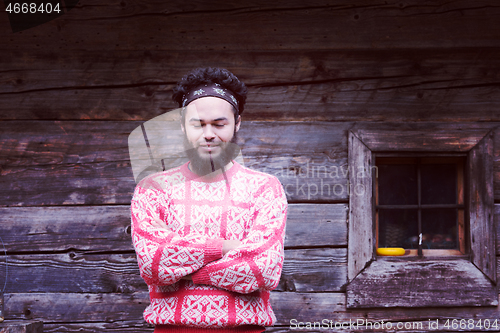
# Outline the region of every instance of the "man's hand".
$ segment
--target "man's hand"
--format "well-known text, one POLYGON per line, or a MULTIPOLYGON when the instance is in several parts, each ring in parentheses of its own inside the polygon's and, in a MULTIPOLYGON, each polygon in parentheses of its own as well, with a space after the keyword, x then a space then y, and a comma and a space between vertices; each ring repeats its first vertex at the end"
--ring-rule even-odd
POLYGON ((242 242, 238 240, 224 240, 223 243, 222 254, 224 255, 231 250, 235 249, 242 244, 242 242))
MULTIPOLYGON (((242 242, 238 240, 224 240, 223 242, 223 246, 222 251, 223 255, 224 255, 231 250, 235 249, 242 244, 242 242)), ((187 275, 181 278, 181 279, 185 280, 189 280, 192 281, 192 279, 191 275, 187 275)))
POLYGON ((151 220, 151 225, 154 227, 164 229, 170 230, 170 228, 161 220, 155 217, 154 216, 152 222, 151 220))

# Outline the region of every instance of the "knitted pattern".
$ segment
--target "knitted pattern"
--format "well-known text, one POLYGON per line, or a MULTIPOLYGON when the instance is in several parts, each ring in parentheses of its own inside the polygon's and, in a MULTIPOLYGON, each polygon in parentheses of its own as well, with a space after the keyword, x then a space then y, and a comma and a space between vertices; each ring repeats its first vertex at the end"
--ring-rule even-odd
POLYGON ((282 186, 276 177, 248 169, 236 163, 226 172, 227 182, 222 175, 206 183, 188 169, 187 164, 146 178, 137 185, 131 205, 132 227, 132 239, 136 252, 141 275, 149 287, 151 303, 144 312, 144 319, 151 324, 163 324, 210 328, 217 328, 250 325, 271 326, 276 320, 269 301, 270 291, 278 285, 282 268, 287 202, 282 186), (222 240, 240 240, 243 244, 222 256, 222 240), (192 276, 192 281, 181 278, 188 275, 192 276))

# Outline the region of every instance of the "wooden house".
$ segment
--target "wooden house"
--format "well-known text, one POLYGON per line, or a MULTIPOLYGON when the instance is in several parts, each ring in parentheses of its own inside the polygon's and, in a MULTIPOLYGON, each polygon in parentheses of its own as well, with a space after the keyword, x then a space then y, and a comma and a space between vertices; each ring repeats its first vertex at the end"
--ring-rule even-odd
POLYGON ((43 24, 13 32, 11 25, 15 17, 0 12, 0 234, 8 254, 0 254, 0 286, 6 273, 5 320, 42 320, 45 332, 153 332, 141 316, 149 300, 146 285, 140 276, 130 236, 130 201, 135 185, 127 145, 128 135, 141 124, 176 107, 170 98, 176 81, 194 67, 215 66, 231 69, 250 88, 240 136, 245 165, 277 176, 285 188, 289 204, 284 267, 279 287, 271 295, 278 323, 268 332, 347 332, 499 331, 498 276, 500 208, 500 7, 497 0, 280 1, 197 1, 79 0, 73 8, 43 24), (377 256, 376 247, 392 246, 388 234, 397 232, 396 221, 413 220, 414 235, 422 235, 421 244, 448 239, 447 232, 424 239, 426 225, 440 224, 441 218, 426 219, 432 210, 438 217, 452 211, 451 246, 424 249, 419 257, 415 239, 406 238, 409 255, 398 257, 377 256), (408 165, 422 175, 434 164, 455 165, 434 174, 427 182, 435 187, 427 189, 423 175, 413 182, 415 202, 402 201, 400 208, 382 198, 388 192, 396 199, 406 196, 393 165, 408 165), (422 192, 435 193, 444 179, 451 179, 454 202, 427 202, 422 192), (377 173, 387 169, 388 186, 377 173), (404 218, 390 211, 411 211, 404 218))

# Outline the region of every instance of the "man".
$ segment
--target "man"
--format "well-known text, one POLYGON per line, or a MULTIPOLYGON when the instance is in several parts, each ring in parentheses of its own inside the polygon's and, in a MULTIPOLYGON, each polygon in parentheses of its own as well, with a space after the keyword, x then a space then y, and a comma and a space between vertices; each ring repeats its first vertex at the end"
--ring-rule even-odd
POLYGON ((182 166, 146 177, 136 187, 131 205, 132 225, 132 238, 137 254, 141 275, 149 286, 151 303, 144 312, 145 321, 155 325, 155 332, 262 332, 276 321, 270 305, 270 292, 279 282, 283 261, 283 246, 287 208, 286 198, 282 186, 275 177, 246 168, 234 161, 238 151, 235 143, 246 98, 246 86, 228 71, 216 68, 195 69, 182 79, 174 91, 173 99, 181 106, 181 125, 185 138, 185 144, 190 161, 182 166))

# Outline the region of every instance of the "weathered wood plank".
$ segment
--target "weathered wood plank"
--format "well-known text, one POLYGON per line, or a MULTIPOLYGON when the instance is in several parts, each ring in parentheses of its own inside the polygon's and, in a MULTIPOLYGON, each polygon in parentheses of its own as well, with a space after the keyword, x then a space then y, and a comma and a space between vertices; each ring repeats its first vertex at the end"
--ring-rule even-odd
POLYGON ((2 199, 1 206, 61 205, 88 205, 111 204, 123 204, 130 203, 135 186, 129 162, 124 161, 116 162, 84 163, 37 166, 8 166, 2 167, 0 181, 0 195, 2 199))
POLYGON ((39 321, 9 321, 5 322, 0 322, 0 333, 40 333, 44 332, 43 326, 43 322, 39 321))
POLYGON ((386 123, 376 126, 373 124, 364 125, 352 130, 361 140, 365 144, 373 151, 407 151, 430 152, 434 151, 443 152, 467 152, 473 148, 488 133, 498 125, 497 123, 473 124, 425 123, 415 123, 395 124, 386 123))
POLYGON ((12 255, 8 256, 8 265, 9 283, 7 289, 10 293, 121 293, 129 294, 135 292, 147 291, 147 286, 140 276, 135 253, 119 254, 84 254, 75 252, 60 254, 46 254, 12 255))
MULTIPOLYGON (((500 116, 498 112, 500 92, 494 83, 481 82, 471 86, 456 84, 456 86, 433 84, 411 84, 406 88, 404 82, 392 82, 383 78, 373 79, 355 79, 337 82, 306 82, 302 83, 286 82, 277 86, 263 87, 251 87, 243 119, 262 121, 272 119, 278 121, 413 121, 500 121, 500 116), (362 88, 365 86, 376 86, 376 88, 362 88)), ((62 119, 73 120, 78 119, 147 120, 177 107, 170 100, 172 85, 167 86, 152 84, 135 87, 105 87, 92 89, 76 87, 43 91, 34 90, 21 93, 0 95, 0 119, 6 120, 15 119, 36 119, 47 120, 62 119)))
POLYGON ((69 119, 148 120, 177 106, 170 100, 172 85, 188 71, 195 67, 211 65, 225 67, 236 73, 251 88, 244 117, 248 120, 293 120, 300 119, 336 121, 500 121, 497 80, 500 63, 500 52, 496 49, 464 49, 456 50, 440 49, 406 50, 338 50, 334 52, 315 50, 261 52, 213 51, 159 51, 155 50, 89 51, 83 53, 71 51, 55 53, 30 50, 9 52, 0 66, 0 119, 69 119))
MULTIPOLYGON (((185 74, 197 66, 219 66, 231 70, 251 88, 266 87, 295 84, 318 84, 324 82, 336 83, 337 91, 351 90, 357 86, 359 91, 377 89, 385 90, 398 86, 401 93, 416 88, 471 86, 488 83, 493 84, 497 82, 497 76, 500 65, 500 50, 493 48, 478 49, 474 48, 451 49, 447 48, 419 49, 373 49, 368 50, 347 49, 329 50, 311 49, 268 51, 256 50, 226 51, 144 50, 134 49, 114 51, 90 50, 79 52, 69 49, 56 53, 45 49, 35 50, 26 48, 5 52, 0 68, 0 94, 30 92, 36 90, 51 90, 122 89, 129 87, 149 86, 156 95, 165 90, 170 93, 169 89, 185 74), (438 80, 447 82, 432 82, 438 80)), ((138 119, 124 113, 120 120, 147 120, 155 116, 152 110, 137 110, 148 117, 138 119)), ((83 110, 75 110, 76 114, 61 114, 58 119, 92 119, 82 117, 83 110)), ((168 97, 162 108, 177 107, 168 97)), ((94 119, 112 119, 109 114, 105 115, 93 114, 94 119)), ((251 99, 260 98, 251 93, 251 99)))
MULTIPOLYGON (((124 322, 124 327, 137 326, 138 331, 145 331, 142 316, 142 312, 149 302, 149 294, 141 292, 127 295, 121 294, 69 294, 47 293, 13 294, 6 294, 8 319, 38 318, 45 322, 44 328, 51 328, 54 333, 56 327, 73 327, 86 326, 88 330, 83 332, 101 332, 100 328, 93 331, 93 326, 115 328, 124 322)), ((499 307, 419 308, 396 308, 389 312, 385 309, 346 310, 345 303, 345 293, 308 293, 272 292, 271 297, 272 305, 277 317, 277 325, 284 327, 290 327, 290 320, 295 319, 302 322, 313 322, 325 319, 340 322, 352 320, 358 320, 404 322, 439 320, 440 326, 440 331, 450 331, 442 326, 447 319, 471 319, 480 320, 489 319, 493 321, 500 317, 499 307)))
MULTIPOLYGON (((2 232, 2 238, 9 253, 35 252, 42 251, 91 251, 95 252, 116 251, 133 251, 130 235, 130 206, 70 206, 68 207, 6 207, 0 208, 0 228, 2 232)), ((345 247, 347 243, 346 204, 290 204, 288 210, 285 248, 333 246, 345 247)))
MULTIPOLYGON (((60 322, 76 323, 94 321, 94 322, 105 321, 109 322, 134 320, 138 323, 143 322, 142 313, 149 302, 149 294, 145 291, 131 294, 106 294, 56 293, 14 293, 5 295, 6 307, 6 319, 28 319, 35 318, 53 323, 60 322)), ((283 318, 278 322, 283 323, 289 318, 297 318, 306 317, 315 318, 322 315, 326 318, 330 318, 334 311, 339 311, 346 306, 343 294, 290 293, 272 292, 272 303, 278 318, 283 318)))
POLYGON ((494 162, 493 171, 494 195, 496 202, 500 201, 500 126, 497 122, 485 123, 403 123, 399 124, 395 123, 364 123, 364 121, 351 130, 368 146, 373 150, 394 151, 404 150, 409 151, 429 152, 438 150, 442 151, 461 152, 465 153, 471 150, 488 133, 492 130, 494 135, 493 142, 493 156, 494 162))
MULTIPOLYGON (((1 205, 10 206, 81 204, 128 204, 135 186, 128 160, 127 136, 141 122, 80 122, 10 121, 0 123, 0 140, 1 162, 0 193, 3 198, 1 205)), ((243 123, 240 138, 245 163, 248 167, 275 175, 279 178, 285 188, 290 202, 330 201, 347 201, 347 132, 354 123, 339 123, 253 122, 243 123)), ((472 144, 463 140, 462 131, 480 131, 495 128, 498 134, 498 123, 429 123, 397 125, 392 123, 381 124, 357 123, 365 132, 371 129, 394 129, 421 130, 435 139, 434 131, 439 131, 444 137, 454 135, 453 139, 465 146, 472 144)), ((494 177, 495 198, 500 199, 500 135, 496 135, 494 177)))
MULTIPOLYGON (((8 256, 8 275, 11 282, 8 286, 8 291, 12 293, 44 292, 51 293, 129 293, 147 291, 147 286, 140 276, 135 253, 115 254, 89 254, 74 252, 60 254, 46 254, 12 255, 8 256)), ((281 280, 277 290, 281 292, 285 290, 303 292, 316 291, 340 291, 346 281, 346 249, 324 248, 316 249, 285 250, 285 259, 281 280)), ((5 277, 5 263, 1 262, 0 273, 5 277)))
POLYGON ((350 282, 359 274, 373 257, 373 252, 374 243, 372 217, 373 213, 372 202, 373 198, 372 194, 373 190, 372 168, 373 164, 372 157, 372 152, 351 132, 349 132, 349 166, 352 168, 349 174, 349 182, 351 189, 349 199, 349 224, 348 228, 349 232, 348 243, 348 278, 350 282))
POLYGON ((285 239, 285 248, 296 247, 344 246, 347 246, 347 212, 348 208, 346 204, 290 204, 288 208, 285 239))
POLYGON ((133 250, 130 234, 130 206, 72 206, 68 207, 6 207, 0 208, 2 238, 9 253, 15 252, 62 251, 76 250, 81 251, 129 251, 133 250))
MULTIPOLYGON (((495 204, 493 209, 494 221, 494 225, 496 229, 496 243, 495 241, 496 249, 496 254, 499 255, 500 255, 500 240, 498 239, 500 236, 500 206, 499 204, 495 204)), ((500 267, 497 263, 497 271, 500 267)))
POLYGON ((12 166, 23 166, 27 167, 84 163, 115 162, 126 162, 129 158, 127 139, 129 135, 136 127, 140 126, 141 122, 73 121, 6 121, 0 123, 0 149, 2 153, 0 160, 1 167, 12 166))
MULTIPOLYGON (((367 0, 359 0, 354 2, 340 1, 327 4, 320 2, 284 1, 269 3, 258 1, 233 3, 215 2, 209 4, 176 1, 167 3, 127 2, 112 1, 104 5, 96 1, 79 4, 67 14, 38 27, 35 33, 3 34, 0 43, 6 50, 22 48, 28 45, 32 48, 46 48, 56 50, 63 46, 70 49, 95 50, 161 49, 168 50, 220 50, 231 49, 246 50, 317 49, 385 48, 474 47, 498 47, 499 32, 498 25, 499 8, 497 2, 484 0, 473 5, 467 1, 436 1, 429 4, 413 0, 405 3, 385 3, 375 4, 367 0), (117 19, 127 24, 116 25, 117 19)), ((2 18, 2 25, 8 30, 7 16, 2 18)))
POLYGON ((478 318, 494 320, 499 317, 499 311, 498 307, 457 307, 399 308, 391 309, 391 311, 382 308, 376 309, 355 309, 347 310, 345 306, 345 294, 341 293, 291 293, 272 293, 271 297, 272 305, 277 317, 277 325, 290 326, 290 319, 297 319, 297 321, 308 322, 320 321, 324 319, 336 321, 345 321, 361 319, 373 321, 411 322, 412 321, 425 321, 438 319, 442 325, 445 320, 478 318))
POLYGON ((285 291, 310 292, 329 292, 342 290, 347 282, 347 253, 346 249, 325 249, 285 250, 285 259, 279 288, 276 290, 285 291))
POLYGON ((129 294, 107 293, 95 294, 73 293, 35 293, 5 294, 5 305, 6 319, 34 319, 51 322, 67 322, 71 323, 84 322, 106 322, 132 320, 139 322, 143 322, 142 315, 144 310, 149 303, 149 296, 148 292, 140 292, 129 294))
MULTIPOLYGON (((297 332, 320 333, 325 331, 338 333, 347 331, 352 332, 361 332, 369 330, 372 332, 393 332, 388 330, 388 326, 392 324, 392 328, 395 332, 399 324, 401 331, 412 333, 426 333, 430 330, 438 332, 451 332, 449 327, 445 327, 446 319, 438 320, 438 326, 435 326, 436 320, 410 321, 402 321, 396 322, 384 321, 384 323, 366 320, 362 318, 355 318, 351 328, 349 321, 343 322, 325 318, 327 322, 322 328, 312 329, 306 329, 307 321, 295 322, 293 325, 283 326, 266 327, 266 332, 275 333, 290 333, 297 332), (333 327, 337 323, 337 328, 333 327), (340 325, 344 325, 343 329, 340 325)), ((83 323, 79 324, 57 323, 44 325, 44 332, 81 332, 86 333, 109 332, 153 332, 153 328, 147 325, 128 321, 128 322, 119 321, 111 323, 83 323)), ((474 333, 485 331, 484 328, 482 330, 472 331, 466 331, 474 333)), ((461 322, 457 319, 458 328, 461 322)), ((494 330, 490 324, 490 331, 494 330)), ((321 322, 315 327, 319 327, 322 323, 321 322)), ((466 323, 468 319, 463 319, 466 323)), ((309 324, 314 327, 314 323, 309 324)), ((449 324, 451 328, 451 320, 449 324)), ((475 324, 478 321, 474 320, 475 324)), ((459 329, 454 332, 459 332, 459 329)))
MULTIPOLYGON (((0 206, 65 205, 125 204, 130 202, 135 185, 128 159, 127 139, 134 126, 141 123, 108 122, 27 122, 18 121, 14 122, 0 122, 2 144, 0 150, 5 150, 0 181, 0 194, 3 198, 0 206), (98 146, 101 140, 87 139, 86 126, 90 129, 90 133, 101 133, 102 146, 98 146), (25 135, 22 130, 23 125, 29 128, 25 135), (47 142, 42 136, 49 132, 47 142), (49 135, 52 130, 61 135, 49 135)), ((242 127, 240 138, 245 164, 249 167, 275 175, 282 181, 290 201, 327 201, 343 200, 347 199, 346 178, 347 168, 343 169, 346 159, 346 140, 345 133, 351 123, 330 124, 326 123, 289 123, 247 122, 242 127)))
MULTIPOLYGON (((0 121, 0 149, 3 155, 0 161, 3 166, 43 165, 119 161, 129 160, 128 137, 133 130, 140 126, 143 122, 93 121, 0 121)), ((312 171, 314 154, 334 161, 347 158, 347 147, 346 131, 354 124, 345 122, 336 123, 314 122, 265 122, 243 121, 238 139, 244 153, 244 157, 254 157, 259 156, 279 158, 290 156, 295 157, 296 165, 287 165, 285 170, 278 169, 273 173, 290 177, 302 173, 301 178, 312 177, 313 171, 326 178, 332 170, 317 169, 312 171), (291 167, 302 167, 296 169, 291 167)), ((346 170, 333 170, 346 179, 346 170)), ((268 167, 270 173, 273 172, 272 166, 264 166, 260 168, 268 167)), ((255 165, 259 160, 252 161, 255 165)))
POLYGON ((493 133, 490 132, 469 152, 467 161, 468 177, 470 192, 467 198, 470 215, 470 221, 469 225, 471 237, 470 238, 470 244, 472 256, 471 260, 480 270, 496 284, 497 279, 495 255, 496 228, 494 224, 494 203, 493 160, 494 156, 493 141, 493 133))
POLYGON ((127 321, 123 321, 84 323, 44 323, 44 333, 51 333, 74 332, 88 333, 109 332, 130 332, 153 333, 154 329, 152 325, 147 324, 144 320, 140 321, 136 320, 136 321, 129 320, 127 321))
MULTIPOLYGON (((397 332, 414 333, 443 332, 463 332, 460 328, 460 324, 465 328, 469 323, 466 319, 451 321, 446 319, 442 320, 406 321, 392 322, 394 321, 375 322, 359 318, 350 322, 349 321, 341 322, 333 320, 328 320, 316 322, 295 322, 291 325, 283 327, 278 326, 267 328, 265 332, 278 333, 291 333, 299 331, 311 333, 318 333, 327 331, 340 333, 349 330, 349 332, 397 332), (452 327, 456 327, 456 330, 450 329, 452 327), (337 323, 337 328, 334 327, 337 323)), ((471 319, 474 323, 470 322, 471 328, 478 323, 476 330, 471 331, 467 329, 467 332, 478 333, 485 331, 481 322, 471 319)), ((496 330, 492 326, 490 320, 490 330, 496 330)))
POLYGON ((347 287, 347 308, 399 307, 435 307, 470 306, 498 306, 498 290, 482 272, 468 260, 430 260, 422 262, 417 261, 411 262, 392 261, 388 259, 374 261, 355 278, 347 287))

